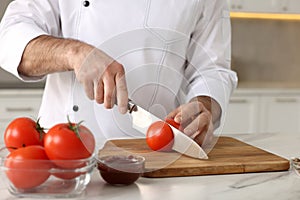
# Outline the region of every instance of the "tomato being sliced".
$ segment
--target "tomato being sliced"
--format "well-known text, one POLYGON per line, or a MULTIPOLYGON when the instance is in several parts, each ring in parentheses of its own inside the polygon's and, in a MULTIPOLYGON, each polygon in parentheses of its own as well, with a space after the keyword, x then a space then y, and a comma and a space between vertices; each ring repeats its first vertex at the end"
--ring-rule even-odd
POLYGON ((29 146, 17 149, 10 153, 5 161, 6 172, 5 172, 8 178, 15 187, 21 189, 28 189, 36 187, 40 185, 46 181, 50 175, 49 169, 53 166, 51 160, 50 162, 48 158, 43 147, 38 145, 29 146))
POLYGON ((30 118, 26 117, 19 117, 10 122, 6 129, 4 133, 4 141, 7 148, 11 151, 18 148, 33 145, 43 145, 43 141, 44 135, 45 133, 43 128, 39 125, 38 120, 37 122, 30 118))
POLYGON ((176 128, 177 129, 182 131, 182 128, 180 124, 176 122, 175 121, 173 118, 166 118, 165 121, 169 124, 176 128))
POLYGON ((171 128, 166 122, 162 121, 157 121, 153 123, 148 127, 148 128, 146 136, 146 141, 148 145, 152 150, 157 151, 171 151, 174 141, 174 137, 173 132, 171 128))

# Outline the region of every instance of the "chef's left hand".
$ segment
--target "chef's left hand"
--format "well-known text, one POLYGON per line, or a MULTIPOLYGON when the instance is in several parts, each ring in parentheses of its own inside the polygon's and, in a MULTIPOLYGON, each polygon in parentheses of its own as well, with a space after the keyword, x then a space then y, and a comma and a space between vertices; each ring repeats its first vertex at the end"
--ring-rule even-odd
POLYGON ((176 122, 180 124, 183 129, 184 133, 195 140, 199 145, 209 144, 213 137, 214 126, 219 120, 221 113, 221 109, 219 105, 216 101, 209 97, 205 96, 199 96, 194 98, 188 103, 184 104, 180 106, 170 113, 168 114, 167 118, 173 118, 176 122))

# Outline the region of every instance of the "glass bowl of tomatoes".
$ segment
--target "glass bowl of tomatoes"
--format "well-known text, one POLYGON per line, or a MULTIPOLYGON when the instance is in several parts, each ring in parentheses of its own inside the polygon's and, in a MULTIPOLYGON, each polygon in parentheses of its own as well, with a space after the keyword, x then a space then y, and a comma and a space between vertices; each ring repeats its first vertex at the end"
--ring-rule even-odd
POLYGON ((105 156, 100 156, 97 160, 97 167, 101 176, 103 180, 112 185, 129 185, 133 183, 144 173, 145 167, 145 159, 143 156, 135 155, 103 155, 105 156))
POLYGON ((7 148, 5 147, 0 149, 0 154, 1 180, 10 193, 18 197, 41 198, 39 199, 50 198, 58 198, 75 197, 82 194, 91 180, 91 174, 97 163, 94 154, 89 157, 84 159, 64 160, 52 160, 48 159, 43 148, 38 145, 33 145, 22 148, 14 149, 7 148))

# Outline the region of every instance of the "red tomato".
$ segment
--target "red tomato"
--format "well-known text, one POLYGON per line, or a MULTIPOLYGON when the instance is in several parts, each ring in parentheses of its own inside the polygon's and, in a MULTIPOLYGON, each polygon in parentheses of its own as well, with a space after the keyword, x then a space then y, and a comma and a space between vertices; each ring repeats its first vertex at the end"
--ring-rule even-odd
POLYGON ((50 160, 51 160, 58 166, 62 168, 69 169, 73 169, 84 166, 83 161, 79 159, 85 159, 90 157, 94 153, 95 145, 95 139, 93 135, 89 129, 82 125, 72 123, 68 123, 64 123, 58 124, 49 129, 49 130, 45 136, 44 140, 44 144, 45 150, 50 160))
POLYGON ((150 125, 147 131, 146 137, 146 141, 148 145, 152 150, 157 151, 171 151, 174 141, 174 137, 173 132, 171 128, 166 122, 162 121, 156 121, 150 125))
POLYGON ((33 120, 29 118, 25 117, 21 117, 13 120, 7 127, 4 134, 4 141, 7 148, 11 151, 18 148, 33 145, 43 145, 43 138, 45 133, 42 127, 39 125, 38 121, 36 122, 33 120))
POLYGON ((49 170, 53 166, 51 160, 50 162, 48 158, 43 147, 38 145, 34 145, 21 148, 17 149, 9 154, 5 162, 5 167, 7 168, 5 172, 8 178, 15 187, 21 189, 29 189, 38 186, 46 181, 50 175, 49 170))
POLYGON ((176 128, 177 129, 182 131, 182 128, 180 124, 174 121, 174 119, 170 118, 166 118, 165 121, 169 124, 176 128))
MULTIPOLYGON (((73 179, 82 174, 84 173, 80 172, 73 172, 72 170, 69 172, 64 171, 60 172, 54 172, 52 175, 56 176, 55 177, 67 180, 73 179)), ((63 171, 63 168, 62 169, 63 171)))

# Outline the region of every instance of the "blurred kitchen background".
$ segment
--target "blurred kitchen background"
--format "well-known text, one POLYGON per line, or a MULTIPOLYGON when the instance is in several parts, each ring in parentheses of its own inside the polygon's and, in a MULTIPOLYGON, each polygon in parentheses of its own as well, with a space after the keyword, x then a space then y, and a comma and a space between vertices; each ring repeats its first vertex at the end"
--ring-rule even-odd
MULTIPOLYGON (((4 89, 13 88, 11 89, 20 88, 43 88, 44 86, 44 82, 30 83, 26 83, 22 82, 15 77, 9 73, 8 73, 1 68, 0 69, 0 89, 4 89)), ((12 0, 0 0, 0 19, 1 19, 4 13, 7 6, 12 0)))
MULTIPOLYGON (((231 10, 232 36, 232 69, 238 73, 239 79, 239 84, 231 99, 228 112, 226 114, 227 119, 223 130, 223 134, 282 132, 282 133, 289 132, 298 133, 300 129, 300 56, 299 54, 300 48, 300 0, 227 0, 231 10)), ((38 83, 24 84, 11 75, 1 70, 0 73, 0 131, 2 131, 7 123, 14 117, 20 115, 31 115, 36 116, 42 94, 44 83, 38 83), (15 98, 23 98, 21 102, 15 98)), ((10 0, 0 0, 0 19, 10 0)))
MULTIPOLYGON (((300 66, 299 68, 300 60, 299 52, 300 46, 300 19, 297 19, 300 16, 290 16, 291 18, 295 17, 295 19, 283 20, 285 16, 266 14, 254 14, 244 15, 233 12, 231 21, 232 23, 232 68, 238 72, 241 84, 254 84, 258 86, 277 86, 300 87, 300 66), (278 19, 263 19, 268 17, 280 18, 278 19)), ((250 2, 254 0, 246 0, 250 2)), ((267 0, 259 0, 262 1, 269 1, 267 0)))

